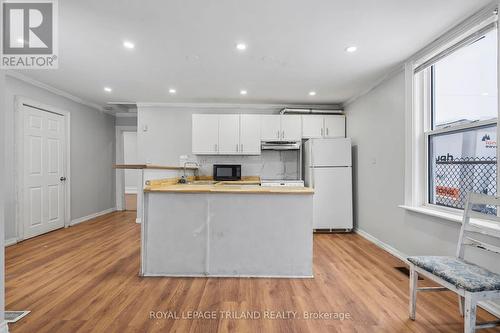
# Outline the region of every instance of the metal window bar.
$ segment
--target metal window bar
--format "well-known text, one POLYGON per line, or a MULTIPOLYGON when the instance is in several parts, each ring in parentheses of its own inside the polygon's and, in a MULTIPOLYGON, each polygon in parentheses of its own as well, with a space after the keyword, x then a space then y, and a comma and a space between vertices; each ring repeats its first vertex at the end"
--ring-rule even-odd
MULTIPOLYGON (((491 158, 457 158, 447 161, 435 161, 432 187, 434 195, 431 203, 442 206, 459 209, 464 209, 467 198, 467 194, 470 192, 482 193, 495 196, 497 193, 497 159, 493 157, 491 158)), ((486 214, 497 215, 497 207, 486 205, 475 205, 472 209, 486 214)))

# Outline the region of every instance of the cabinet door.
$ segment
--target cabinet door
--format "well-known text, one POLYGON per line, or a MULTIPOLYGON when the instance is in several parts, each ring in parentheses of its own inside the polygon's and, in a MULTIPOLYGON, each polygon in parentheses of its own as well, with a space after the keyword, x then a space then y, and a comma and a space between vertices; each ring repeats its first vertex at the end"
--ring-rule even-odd
POLYGON ((328 116, 324 116, 325 130, 324 135, 325 133, 325 137, 330 138, 346 137, 345 128, 345 119, 346 121, 345 115, 332 115, 328 116))
POLYGON ((240 116, 237 114, 229 114, 227 115, 219 115, 219 154, 238 154, 240 149, 239 139, 239 135, 240 129, 239 130, 240 116))
POLYGON ((218 115, 208 114, 192 114, 192 150, 193 154, 217 154, 218 150, 219 119, 218 115))
POLYGON ((299 115, 283 115, 281 119, 282 140, 289 141, 300 141, 302 134, 302 117, 299 115))
POLYGON ((242 114, 240 116, 240 153, 250 155, 255 154, 257 155, 261 153, 261 130, 260 115, 242 114))
POLYGON ((281 127, 280 123, 281 115, 261 115, 261 139, 268 141, 275 141, 280 140, 281 134, 281 127))
POLYGON ((323 131, 324 123, 323 119, 324 119, 323 115, 302 115, 302 138, 320 138, 324 135, 323 131))

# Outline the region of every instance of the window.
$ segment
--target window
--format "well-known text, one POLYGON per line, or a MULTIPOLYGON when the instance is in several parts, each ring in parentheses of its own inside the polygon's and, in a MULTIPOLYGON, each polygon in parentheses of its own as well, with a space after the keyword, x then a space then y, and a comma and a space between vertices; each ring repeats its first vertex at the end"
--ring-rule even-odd
MULTIPOLYGON (((497 29, 479 35, 435 62, 417 75, 428 93, 422 93, 424 117, 424 137, 426 141, 426 204, 457 209, 464 209, 467 193, 471 191, 497 195, 497 120, 498 116, 497 81, 497 29)), ((496 209, 489 207, 481 207, 486 213, 497 214, 496 209)))

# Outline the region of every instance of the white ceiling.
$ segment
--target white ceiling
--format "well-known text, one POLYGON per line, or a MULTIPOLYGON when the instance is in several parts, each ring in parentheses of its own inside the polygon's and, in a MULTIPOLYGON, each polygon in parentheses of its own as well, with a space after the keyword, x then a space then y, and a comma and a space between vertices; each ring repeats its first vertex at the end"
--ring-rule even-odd
POLYGON ((150 0, 146 1, 128 0, 64 0, 59 2, 59 70, 20 71, 25 75, 100 105, 110 101, 155 102, 301 103, 306 104, 317 103, 330 104, 343 102, 368 88, 393 66, 405 59, 452 26, 487 4, 488 0, 254 0, 150 0), (240 40, 248 44, 248 49, 243 53, 236 51, 235 46, 240 40), (124 40, 132 41, 137 46, 132 51, 121 46, 124 40), (344 49, 350 45, 359 46, 355 54, 347 54, 344 49), (178 90, 174 97, 167 92, 171 86, 178 90), (114 88, 112 93, 103 92, 105 85, 114 88), (240 96, 239 89, 247 89, 248 95, 240 96), (317 91, 316 97, 307 96, 310 90, 317 91))

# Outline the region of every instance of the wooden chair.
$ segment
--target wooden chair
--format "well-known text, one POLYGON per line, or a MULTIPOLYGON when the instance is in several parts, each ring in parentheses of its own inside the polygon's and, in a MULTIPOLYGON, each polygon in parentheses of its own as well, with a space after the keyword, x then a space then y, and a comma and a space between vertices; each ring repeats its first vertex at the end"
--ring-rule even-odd
MULTIPOLYGON (((476 193, 469 193, 463 216, 463 220, 455 257, 433 256, 417 256, 408 258, 410 265, 410 291, 409 314, 410 319, 415 320, 416 316, 416 301, 417 291, 442 291, 451 290, 459 295, 459 306, 460 312, 464 317, 464 333, 471 333, 478 329, 500 326, 500 320, 480 324, 476 324, 476 310, 478 302, 495 299, 500 299, 500 275, 464 260, 465 245, 497 254, 500 254, 500 247, 496 246, 475 238, 479 235, 483 235, 500 239, 500 217, 484 213, 484 209, 490 209, 495 206, 500 210, 500 197, 494 197, 476 193), (437 283, 443 287, 417 287, 419 274, 437 283), (471 223, 471 218, 480 220, 471 223), (477 211, 478 206, 483 212, 477 211)), ((479 237, 484 240, 485 236, 479 237)))

